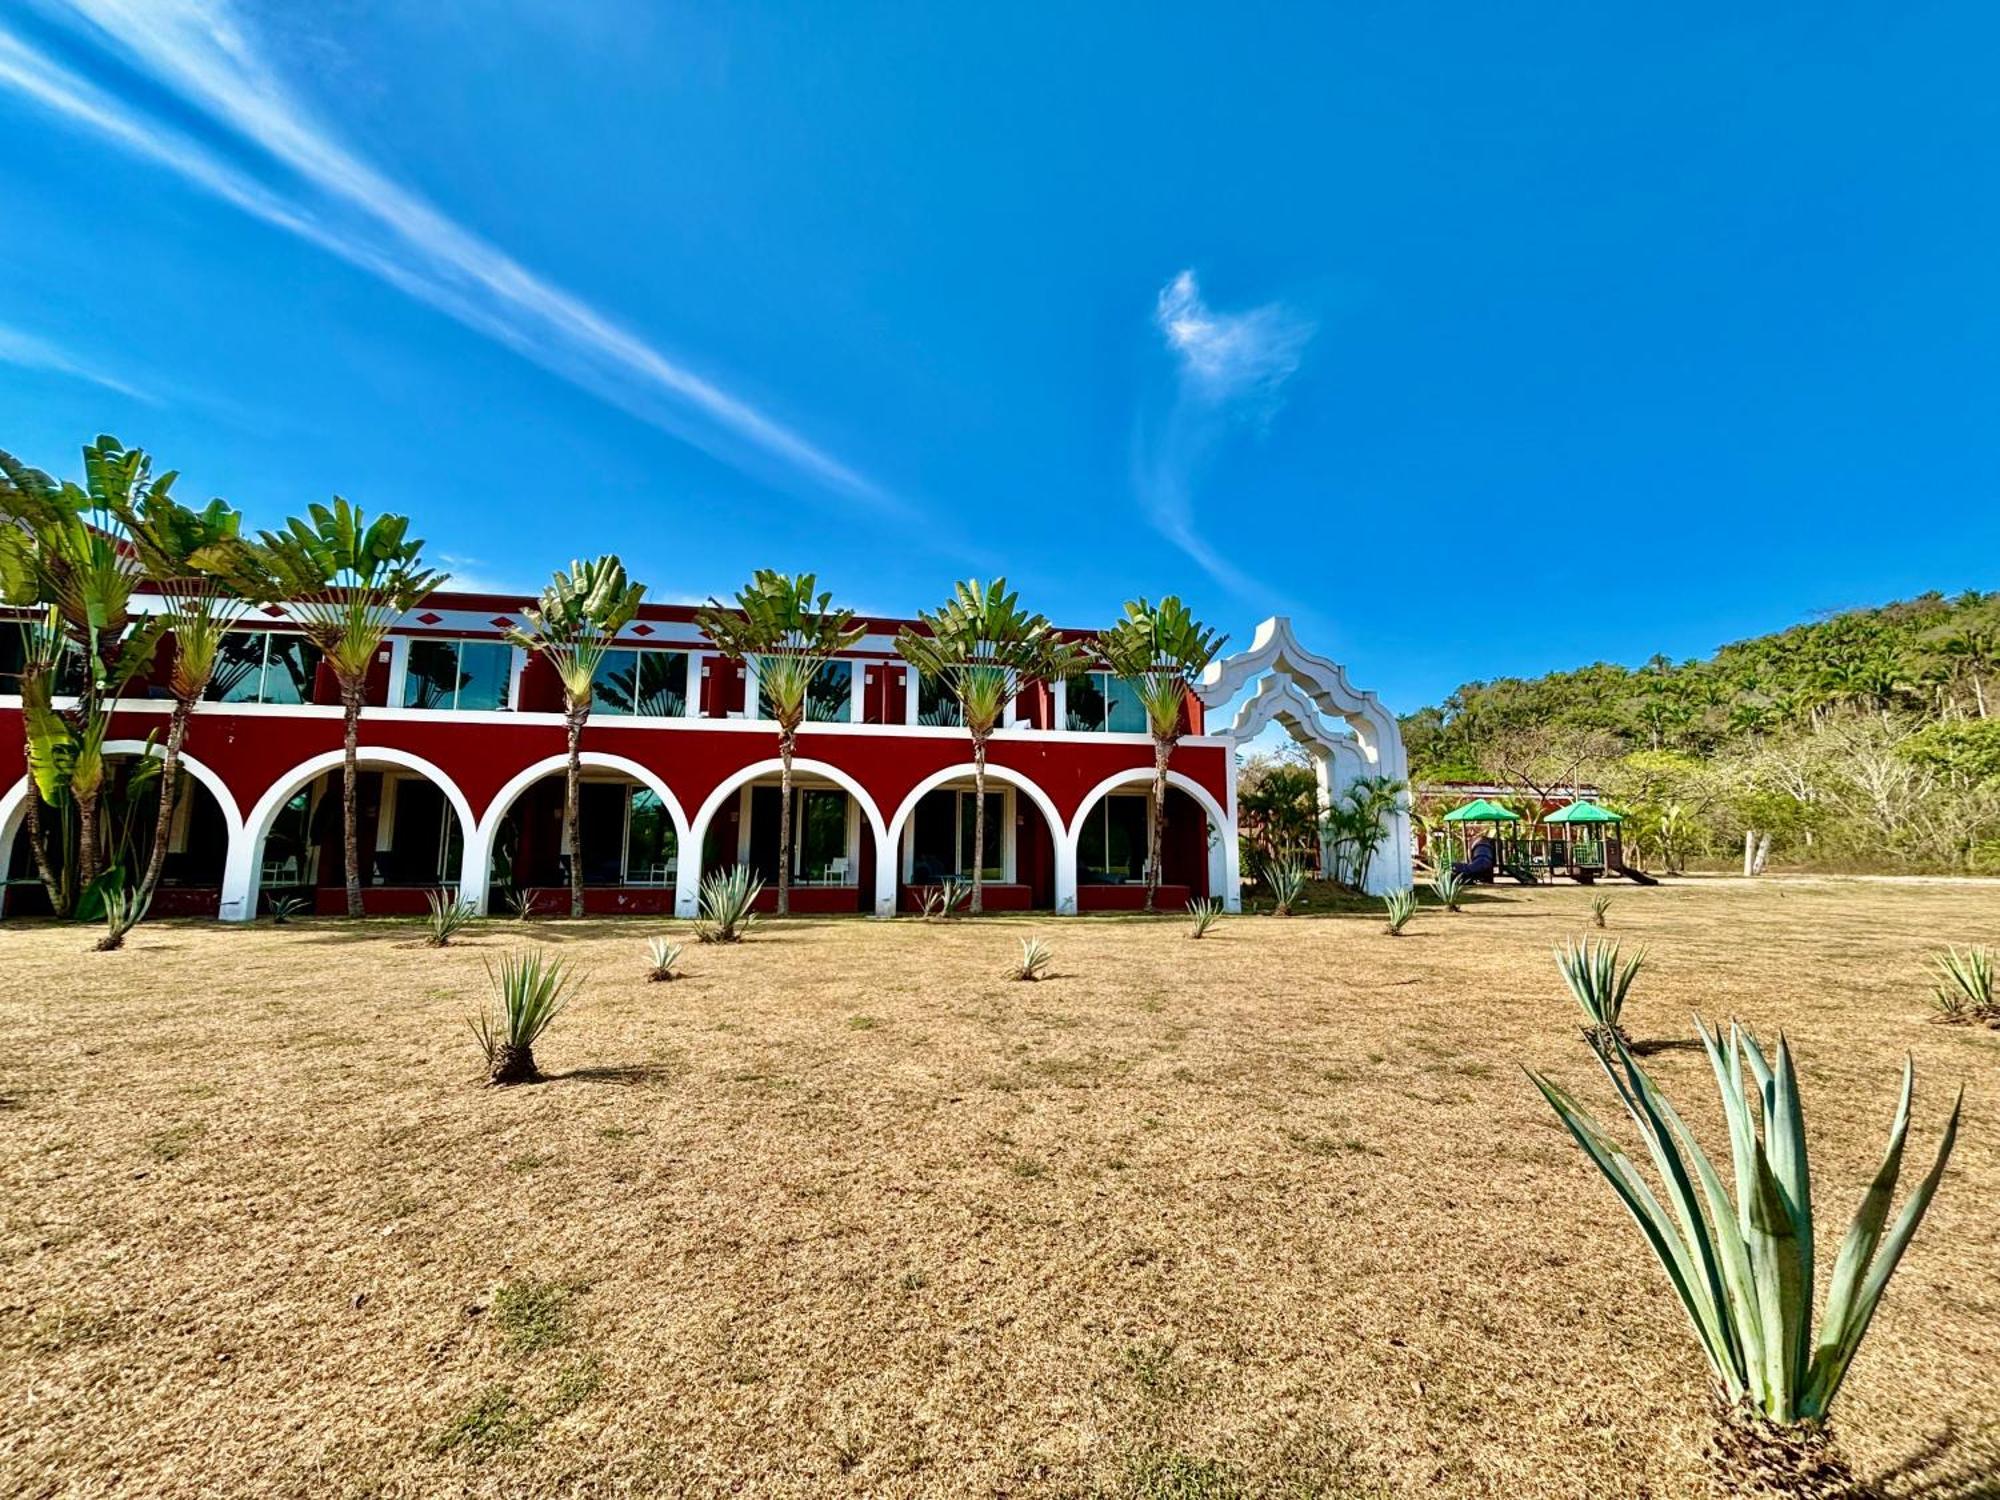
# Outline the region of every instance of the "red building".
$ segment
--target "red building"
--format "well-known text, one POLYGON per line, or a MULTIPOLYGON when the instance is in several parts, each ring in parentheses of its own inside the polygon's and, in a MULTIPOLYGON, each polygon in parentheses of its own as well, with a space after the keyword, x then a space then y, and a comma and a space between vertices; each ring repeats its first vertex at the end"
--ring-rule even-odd
MULTIPOLYGON (((621 635, 599 674, 585 745, 581 850, 566 848, 561 813, 566 734, 553 670, 502 638, 524 602, 517 596, 442 593, 405 617, 375 663, 360 724, 360 836, 370 912, 421 912, 428 889, 451 885, 482 910, 511 892, 566 888, 570 859, 581 859, 591 911, 693 913, 702 874, 745 863, 774 883, 781 858, 791 864, 794 911, 886 913, 912 907, 913 889, 970 873, 973 801, 970 744, 950 701, 895 656, 896 620, 866 620, 868 634, 820 675, 795 759, 792 848, 780 851, 776 728, 760 718, 754 672, 717 654, 685 607, 649 606, 621 635)), ((342 715, 331 674, 282 609, 250 614, 233 638, 185 742, 189 793, 182 798, 156 911, 246 919, 286 895, 328 912, 344 910, 340 804, 342 715)), ((1024 691, 989 747, 986 900, 990 909, 1117 910, 1143 904, 1153 748, 1135 695, 1106 674, 1090 673, 1024 691)), ((1174 910, 1193 895, 1235 898, 1234 740, 1205 733, 1203 696, 1192 695, 1164 809, 1161 905, 1174 910)), ((0 697, 0 839, 8 910, 46 909, 26 840, 16 838, 27 796, 18 698, 0 697)), ((170 710, 163 685, 167 646, 145 697, 137 684, 112 717, 111 746, 130 765, 170 710)))

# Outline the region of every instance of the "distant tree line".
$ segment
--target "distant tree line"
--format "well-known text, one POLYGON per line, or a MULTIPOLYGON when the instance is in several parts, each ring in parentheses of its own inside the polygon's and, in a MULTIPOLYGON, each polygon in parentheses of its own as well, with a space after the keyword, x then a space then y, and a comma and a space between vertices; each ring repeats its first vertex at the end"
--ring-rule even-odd
POLYGON ((1836 615, 1723 647, 1709 659, 1675 662, 1659 655, 1637 670, 1605 663, 1536 678, 1471 683, 1402 721, 1417 781, 1497 780, 1539 791, 1582 779, 1633 816, 1630 832, 1650 857, 1672 868, 1692 859, 1741 856, 1747 835, 1753 857, 1828 867, 2000 872, 2000 593, 1969 592, 1951 599, 1939 594, 1836 615))

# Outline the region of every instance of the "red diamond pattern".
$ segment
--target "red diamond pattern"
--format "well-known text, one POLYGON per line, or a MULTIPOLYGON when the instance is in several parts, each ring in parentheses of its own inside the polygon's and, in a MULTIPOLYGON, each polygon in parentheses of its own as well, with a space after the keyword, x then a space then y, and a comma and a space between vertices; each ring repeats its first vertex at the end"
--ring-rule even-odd
POLYGON ((633 634, 641 636, 648 636, 654 632, 652 627, 642 622, 634 626, 632 630, 633 634))
POLYGON ((267 605, 262 607, 262 612, 273 618, 284 618, 284 612, 281 607, 274 605, 267 605))
POLYGON ((488 622, 497 628, 505 629, 513 627, 515 623, 511 618, 504 616, 496 616, 488 622))
POLYGON ((415 617, 418 621, 426 625, 435 625, 442 622, 443 616, 428 611, 415 617))

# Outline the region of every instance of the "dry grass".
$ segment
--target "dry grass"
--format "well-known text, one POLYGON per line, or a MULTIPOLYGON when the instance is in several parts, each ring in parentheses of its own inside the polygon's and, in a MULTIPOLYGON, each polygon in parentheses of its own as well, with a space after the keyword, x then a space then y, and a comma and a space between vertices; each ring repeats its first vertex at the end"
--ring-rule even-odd
MULTIPOLYGON (((1143 1496, 1681 1496, 1697 1489, 1704 1414, 1699 1356, 1634 1230, 1519 1071, 1542 1066, 1606 1104, 1548 950, 1587 924, 1588 892, 1563 888, 1477 900, 1459 917, 1426 910, 1402 942, 1383 938, 1379 916, 1226 920, 1197 945, 1181 921, 766 922, 738 949, 701 948, 675 986, 648 985, 644 922, 486 922, 442 953, 413 945, 414 924, 144 925, 121 954, 93 955, 76 929, 0 928, 0 1180, 4 1185, 0 1493, 281 1495, 600 1494, 1143 1496), (556 944, 592 976, 539 1051, 547 1085, 489 1092, 462 1017, 483 994, 483 960, 521 942, 556 944), (1033 987, 1001 977, 1022 935, 1056 947, 1057 977, 1033 987)), ((1992 937, 1993 889, 1826 881, 1621 890, 1609 934, 1650 946, 1626 1022, 1637 1039, 1685 1039, 1690 1008, 1789 1030, 1801 1052, 1824 1215, 1849 1212, 1885 1132, 1901 1051, 1915 1051, 1925 1152, 1959 1079, 1971 1087, 1960 1153, 1844 1395, 1843 1440, 1865 1471, 1905 1468, 1897 1493, 1972 1494, 2000 1418, 2000 1032, 1928 1026, 1927 948, 1992 937)), ((1677 1098, 1706 1102, 1700 1055, 1668 1049, 1652 1061, 1677 1098)))

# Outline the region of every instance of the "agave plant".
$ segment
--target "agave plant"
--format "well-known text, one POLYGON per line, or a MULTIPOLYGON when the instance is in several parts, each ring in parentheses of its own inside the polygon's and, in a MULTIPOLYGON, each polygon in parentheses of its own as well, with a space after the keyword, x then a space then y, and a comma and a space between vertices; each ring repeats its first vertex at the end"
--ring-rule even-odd
POLYGON ((1610 895, 1601 893, 1594 896, 1590 903, 1593 925, 1601 930, 1607 926, 1606 915, 1612 899, 1610 895))
POLYGON ((971 883, 957 877, 949 877, 938 885, 924 888, 920 902, 920 914, 927 920, 948 919, 958 914, 965 906, 971 895, 971 883))
POLYGON ((1954 946, 1932 956, 1938 981, 1933 990, 1940 1020, 1950 1023, 1987 1022, 2000 1024, 2000 1001, 1996 1001, 1993 984, 1993 953, 1982 945, 1961 950, 1954 946))
POLYGON ((1383 900, 1386 916, 1385 932, 1391 936, 1400 936, 1405 928, 1415 915, 1418 908, 1418 898, 1413 887, 1404 887, 1384 894, 1383 900))
POLYGON ((518 887, 508 892, 506 899, 507 906, 517 919, 524 922, 532 920, 538 913, 540 898, 540 893, 531 887, 518 887))
POLYGON ((274 926, 287 925, 292 918, 303 913, 307 904, 302 898, 294 897, 273 898, 269 904, 269 913, 274 926))
POLYGON ((1302 861, 1291 855, 1267 863, 1264 870, 1264 878, 1274 897, 1273 916, 1290 916, 1295 905, 1301 904, 1309 873, 1302 861))
POLYGON ((659 936, 649 940, 648 950, 650 965, 648 976, 649 982, 668 982, 680 977, 676 968, 683 951, 682 946, 659 936))
POLYGON ((468 1021, 486 1059, 489 1085, 500 1085, 539 1081, 541 1076, 531 1049, 569 1002, 579 981, 561 958, 547 955, 539 949, 528 949, 504 956, 497 970, 489 963, 487 969, 493 996, 488 1008, 468 1021))
POLYGON ((1020 981, 1034 982, 1048 977, 1047 972, 1052 961, 1052 952, 1042 939, 1021 939, 1021 952, 1018 961, 1008 969, 1008 977, 1020 981))
POLYGON ((128 932, 142 920, 151 900, 151 893, 141 890, 129 890, 122 886, 105 888, 102 895, 106 934, 97 945, 97 951, 113 951, 121 947, 128 932))
POLYGON ((1460 912, 1466 886, 1464 879, 1448 867, 1439 869, 1430 882, 1433 891, 1439 902, 1449 912, 1460 912))
POLYGON ((1188 935, 1192 939, 1204 938, 1223 912, 1223 904, 1218 898, 1190 899, 1186 904, 1187 911, 1192 920, 1188 935))
POLYGON ((1781 1035, 1774 1066, 1752 1035, 1732 1022, 1726 1046, 1696 1019, 1728 1122, 1736 1199, 1693 1134, 1620 1040, 1598 1059, 1643 1140, 1664 1191, 1666 1204, 1623 1148, 1566 1090, 1535 1072, 1529 1075, 1629 1211, 1666 1272, 1709 1362, 1720 1423, 1715 1453, 1728 1493, 1837 1494, 1847 1474, 1828 1444, 1827 1417, 1894 1270, 1931 1202, 1955 1142, 1963 1094, 1955 1104, 1931 1169, 1889 1225, 1911 1112, 1914 1072, 1907 1058, 1886 1153, 1836 1256, 1817 1335, 1813 1331, 1816 1261, 1807 1138, 1792 1055, 1781 1035), (1747 1060, 1760 1106, 1754 1111, 1742 1075, 1747 1060))
POLYGON ((756 920, 753 907, 764 886, 762 879, 745 866, 734 866, 726 870, 711 873, 700 882, 699 915, 695 928, 697 940, 705 944, 739 943, 756 920))
POLYGON ((1583 1035, 1601 1053, 1615 1040, 1621 1044, 1630 1042, 1619 1020, 1632 983, 1643 966, 1645 954, 1643 949, 1621 964, 1619 944, 1586 939, 1578 945, 1566 942, 1554 951, 1559 969, 1586 1018, 1583 1035))
POLYGON ((444 948, 476 919, 477 913, 472 906, 461 899, 457 892, 449 888, 440 887, 426 893, 428 913, 425 919, 426 934, 425 945, 434 948, 444 948))

